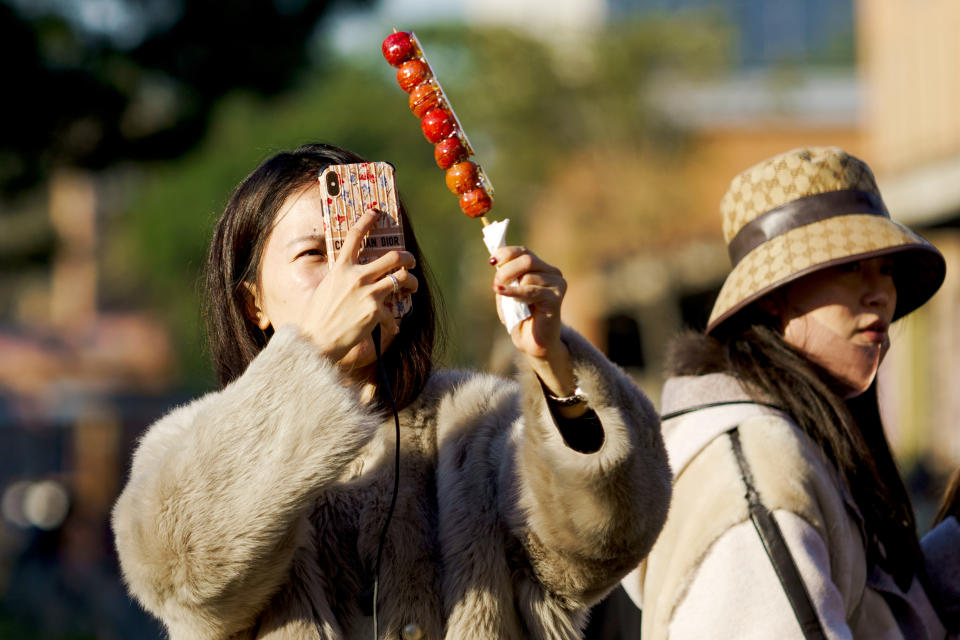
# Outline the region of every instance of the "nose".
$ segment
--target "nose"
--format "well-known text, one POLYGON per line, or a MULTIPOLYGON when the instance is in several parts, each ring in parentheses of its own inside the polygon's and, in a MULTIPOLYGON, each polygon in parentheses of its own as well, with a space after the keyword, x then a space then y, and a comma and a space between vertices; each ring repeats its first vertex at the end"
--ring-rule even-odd
POLYGON ((865 292, 863 298, 863 304, 868 307, 892 313, 895 308, 897 299, 897 293, 892 274, 878 269, 879 270, 865 270, 865 292))

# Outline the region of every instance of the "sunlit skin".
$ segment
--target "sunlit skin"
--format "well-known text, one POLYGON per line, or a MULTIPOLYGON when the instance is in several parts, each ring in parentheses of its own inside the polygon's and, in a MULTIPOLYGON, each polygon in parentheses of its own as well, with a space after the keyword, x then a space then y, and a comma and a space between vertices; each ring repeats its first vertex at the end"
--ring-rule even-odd
POLYGON ((888 331, 896 308, 897 293, 893 278, 894 260, 888 257, 877 257, 827 268, 804 277, 785 287, 762 305, 780 318, 782 331, 787 342, 806 352, 809 357, 841 380, 844 375, 871 381, 876 369, 889 343, 888 331), (878 356, 871 365, 871 358, 855 359, 850 357, 850 353, 868 353, 873 346, 878 356), (852 363, 867 370, 851 371, 852 363), (822 334, 811 336, 815 332, 822 334))
MULTIPOLYGON (((521 352, 532 369, 552 394, 560 397, 571 395, 576 387, 569 351, 561 339, 562 324, 560 315, 561 305, 567 286, 560 270, 546 263, 526 248, 517 246, 508 246, 497 249, 490 262, 497 267, 492 287, 497 294, 514 298, 529 305, 532 316, 515 327, 511 335, 514 346, 521 352)), ((558 408, 559 413, 566 418, 574 418, 584 413, 586 407, 582 405, 558 408)))
MULTIPOLYGON (((318 346, 319 351, 338 363, 346 378, 364 390, 362 398, 371 398, 376 354, 369 334, 378 322, 381 327, 381 350, 385 352, 400 329, 385 301, 393 292, 392 272, 404 292, 414 293, 419 281, 408 271, 416 265, 412 253, 394 250, 364 266, 357 261, 362 238, 375 225, 378 213, 365 213, 348 233, 333 269, 329 267, 324 239, 320 189, 311 187, 290 196, 281 208, 264 248, 257 285, 247 284, 251 294, 248 313, 262 330, 293 323, 318 346)), ((533 316, 519 324, 511 334, 512 341, 550 392, 560 397, 572 394, 576 386, 568 348, 560 338, 562 327, 560 308, 567 286, 561 272, 523 247, 511 246, 500 248, 490 260, 497 267, 492 287, 496 293, 528 303, 533 316)), ((566 417, 575 417, 586 411, 584 405, 558 409, 566 417)))
POLYGON ((322 193, 319 188, 308 188, 291 196, 281 208, 264 248, 257 287, 251 287, 254 319, 261 329, 289 324, 295 325, 316 343, 320 351, 338 363, 348 377, 360 384, 373 378, 372 366, 376 357, 370 334, 377 322, 381 327, 381 349, 386 350, 400 328, 384 302, 393 291, 393 281, 386 276, 393 271, 402 290, 411 293, 417 291, 418 279, 407 271, 416 265, 413 255, 405 251, 393 251, 366 265, 357 264, 361 238, 377 221, 377 213, 364 214, 347 238, 335 267, 332 271, 327 260, 321 205, 322 193))

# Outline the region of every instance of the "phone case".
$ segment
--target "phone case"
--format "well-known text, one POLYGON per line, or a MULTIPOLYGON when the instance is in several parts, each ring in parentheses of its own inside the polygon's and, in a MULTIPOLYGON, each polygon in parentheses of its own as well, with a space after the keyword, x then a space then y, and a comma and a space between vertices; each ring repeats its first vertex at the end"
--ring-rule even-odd
MULTIPOLYGON (((369 162, 353 164, 332 165, 324 169, 318 177, 320 188, 325 190, 322 203, 328 261, 331 269, 339 254, 343 241, 349 230, 365 212, 376 209, 383 213, 375 226, 364 239, 359 258, 360 264, 365 264, 393 250, 404 250, 405 244, 402 229, 399 219, 399 209, 394 176, 394 168, 389 162, 369 162)), ((391 295, 386 301, 396 318, 409 312, 412 306, 410 293, 397 296, 391 295)))

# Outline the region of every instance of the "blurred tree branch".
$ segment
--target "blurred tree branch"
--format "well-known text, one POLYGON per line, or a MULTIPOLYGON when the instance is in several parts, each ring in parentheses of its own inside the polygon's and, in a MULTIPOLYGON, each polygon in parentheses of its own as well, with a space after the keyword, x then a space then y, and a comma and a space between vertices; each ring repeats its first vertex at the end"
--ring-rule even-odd
MULTIPOLYGON (((193 147, 206 132, 212 108, 225 93, 243 88, 265 96, 285 91, 307 64, 310 37, 330 6, 331 0, 284 1, 238 0, 228 3, 206 0, 172 3, 167 0, 116 0, 135 14, 168 13, 156 29, 145 29, 142 41, 127 49, 122 39, 89 32, 55 9, 69 7, 78 11, 84 0, 69 3, 45 3, 46 11, 25 11, 11 0, 1 0, 0 5, 0 55, 4 61, 5 98, 3 116, 0 120, 0 194, 9 195, 39 182, 56 165, 100 169, 122 160, 150 160, 176 157, 193 147)), ((352 0, 359 5, 369 0, 352 0)))

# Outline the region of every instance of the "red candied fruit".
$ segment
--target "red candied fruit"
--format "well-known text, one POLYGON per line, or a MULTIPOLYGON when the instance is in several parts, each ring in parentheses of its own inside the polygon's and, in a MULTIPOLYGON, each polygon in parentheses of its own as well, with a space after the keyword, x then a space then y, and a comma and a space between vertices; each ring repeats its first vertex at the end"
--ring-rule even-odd
POLYGON ((472 218, 480 217, 487 213, 492 207, 492 200, 489 194, 482 188, 478 187, 462 194, 459 199, 459 203, 460 207, 465 214, 472 218))
POLYGON ((445 176, 445 182, 451 192, 458 195, 462 194, 470 190, 476 186, 478 178, 478 167, 473 161, 463 161, 453 165, 447 170, 445 176))
POLYGON ((397 81, 403 90, 409 93, 417 86, 429 79, 431 75, 429 69, 425 63, 418 59, 412 59, 403 63, 399 68, 397 74, 397 81))
POLYGON ((442 140, 436 144, 434 152, 435 160, 437 164, 440 168, 445 170, 464 159, 468 154, 466 149, 458 136, 452 136, 442 140))
POLYGON ((384 40, 382 44, 382 50, 384 58, 393 66, 397 67, 410 58, 416 53, 416 48, 411 38, 411 33, 401 31, 390 34, 384 40))
POLYGON ((435 108, 428 111, 421 119, 421 127, 424 134, 428 141, 435 144, 452 134, 454 130, 454 121, 452 115, 448 112, 441 108, 435 108))
POLYGON ((424 82, 412 90, 409 97, 409 106, 411 110, 417 118, 421 118, 430 110, 440 106, 440 95, 439 91, 435 85, 429 82, 424 82))

